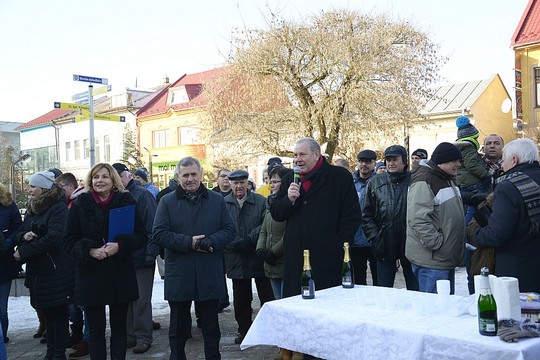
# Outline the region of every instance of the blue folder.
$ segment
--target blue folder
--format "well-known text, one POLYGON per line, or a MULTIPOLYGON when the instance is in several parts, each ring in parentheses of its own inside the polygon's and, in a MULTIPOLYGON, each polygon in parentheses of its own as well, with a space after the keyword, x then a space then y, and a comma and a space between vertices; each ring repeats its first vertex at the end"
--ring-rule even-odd
POLYGON ((127 234, 132 235, 134 231, 135 213, 135 205, 132 205, 124 207, 118 208, 114 208, 109 210, 109 225, 108 242, 112 241, 119 235, 123 234, 127 234))

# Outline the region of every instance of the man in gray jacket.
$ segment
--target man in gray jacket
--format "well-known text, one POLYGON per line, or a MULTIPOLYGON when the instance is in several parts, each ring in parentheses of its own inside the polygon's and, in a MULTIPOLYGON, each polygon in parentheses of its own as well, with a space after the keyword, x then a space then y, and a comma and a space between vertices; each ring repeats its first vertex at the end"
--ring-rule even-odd
POLYGON ((164 196, 159 203, 154 223, 153 238, 156 243, 165 249, 165 299, 170 303, 170 320, 169 339, 171 351, 170 360, 186 360, 185 343, 191 333, 191 304, 194 300, 199 310, 206 359, 220 359, 219 344, 221 336, 218 319, 218 300, 224 294, 222 255, 223 250, 234 238, 236 233, 233 221, 221 195, 208 189, 201 183, 202 169, 198 160, 191 157, 186 157, 180 160, 175 170, 175 174, 180 186, 174 191, 164 196))
POLYGON ((436 147, 429 162, 421 163, 413 175, 409 189, 407 203, 407 234, 405 254, 412 264, 412 269, 418 280, 420 292, 436 293, 436 280, 450 280, 451 293, 454 293, 454 275, 455 267, 459 266, 463 260, 464 254, 464 235, 465 231, 464 212, 459 189, 454 181, 460 166, 461 152, 455 145, 443 141, 436 147))
POLYGON ((252 312, 251 303, 253 299, 252 284, 254 278, 261 307, 267 301, 275 300, 269 279, 264 275, 263 260, 257 256, 255 250, 266 208, 266 198, 247 189, 248 172, 244 170, 237 170, 230 173, 228 177, 232 185, 232 193, 227 195, 224 199, 236 226, 237 234, 235 240, 226 248, 225 257, 227 276, 232 279, 233 287, 233 297, 235 317, 238 324, 238 334, 235 339, 235 344, 240 344, 245 336, 252 322, 252 312))

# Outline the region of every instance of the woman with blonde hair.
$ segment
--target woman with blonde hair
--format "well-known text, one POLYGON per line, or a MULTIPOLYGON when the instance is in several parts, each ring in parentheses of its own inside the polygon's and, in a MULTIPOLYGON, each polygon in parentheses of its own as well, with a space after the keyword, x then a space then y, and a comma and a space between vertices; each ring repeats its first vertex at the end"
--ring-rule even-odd
POLYGON ((110 352, 112 360, 125 359, 127 343, 126 323, 128 304, 138 298, 138 290, 132 254, 146 242, 145 227, 138 210, 135 208, 134 230, 109 239, 109 210, 136 205, 134 198, 124 188, 117 172, 110 164, 100 163, 93 166, 86 178, 87 192, 80 195, 70 208, 64 238, 64 248, 76 261, 76 271, 75 300, 76 304, 84 306, 88 319, 90 330, 89 348, 91 360, 107 359, 105 332, 106 324, 105 306, 109 305, 109 319, 111 331, 110 344, 110 352))

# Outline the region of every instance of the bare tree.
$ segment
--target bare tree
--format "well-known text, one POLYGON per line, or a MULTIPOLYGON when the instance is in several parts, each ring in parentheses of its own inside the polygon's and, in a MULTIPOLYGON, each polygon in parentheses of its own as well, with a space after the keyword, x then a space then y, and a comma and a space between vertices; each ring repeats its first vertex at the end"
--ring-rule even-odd
POLYGON ((231 156, 223 150, 247 150, 252 156, 265 153, 287 156, 292 145, 299 136, 311 136, 325 147, 325 152, 331 157, 337 153, 350 156, 352 148, 356 149, 364 143, 367 137, 376 136, 394 137, 402 132, 405 123, 417 117, 422 99, 427 98, 429 86, 438 80, 438 70, 444 59, 437 54, 438 46, 425 34, 406 21, 393 20, 383 15, 362 14, 348 10, 336 10, 322 13, 299 22, 289 21, 274 15, 268 22, 268 28, 263 30, 247 30, 233 40, 235 48, 226 71, 216 82, 205 87, 208 104, 206 116, 201 121, 203 133, 207 144, 225 143, 218 156, 231 156))

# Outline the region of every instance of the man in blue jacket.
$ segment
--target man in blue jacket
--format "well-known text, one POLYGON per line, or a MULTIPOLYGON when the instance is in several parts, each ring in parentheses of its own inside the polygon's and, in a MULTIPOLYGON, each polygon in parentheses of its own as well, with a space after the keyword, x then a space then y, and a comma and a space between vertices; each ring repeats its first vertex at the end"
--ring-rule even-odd
POLYGON ((191 157, 185 157, 179 161, 175 171, 175 176, 178 180, 179 186, 176 190, 164 196, 159 203, 154 224, 153 241, 165 249, 165 299, 170 303, 170 320, 169 339, 171 351, 170 360, 186 360, 185 343, 191 333, 191 304, 194 300, 199 310, 206 359, 221 359, 219 344, 221 336, 218 320, 218 301, 224 294, 222 255, 224 249, 236 236, 235 225, 221 195, 201 185, 202 169, 198 160, 191 157))
MULTIPOLYGON (((354 238, 351 249, 351 259, 353 263, 355 284, 363 285, 367 285, 367 262, 369 262, 373 285, 377 287, 377 260, 373 254, 371 249, 372 245, 368 241, 363 231, 361 225, 354 236, 354 238)), ((374 171, 377 157, 374 151, 366 149, 358 153, 357 157, 358 163, 358 169, 353 174, 353 180, 358 196, 361 210, 364 205, 365 194, 368 181, 371 177, 375 175, 374 171)))

